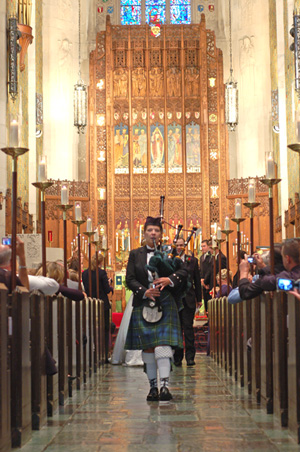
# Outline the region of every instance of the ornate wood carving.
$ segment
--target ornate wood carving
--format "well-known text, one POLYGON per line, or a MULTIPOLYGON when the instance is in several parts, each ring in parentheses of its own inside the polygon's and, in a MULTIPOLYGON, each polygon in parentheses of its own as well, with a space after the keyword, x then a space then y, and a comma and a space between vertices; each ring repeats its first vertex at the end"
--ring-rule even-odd
MULTIPOLYGON (((153 38, 148 25, 130 27, 112 26, 108 17, 106 24, 106 31, 98 34, 96 48, 90 57, 91 91, 90 109, 94 118, 90 125, 91 173, 91 193, 97 201, 98 220, 106 223, 108 234, 108 243, 111 247, 113 258, 116 241, 114 229, 116 225, 129 230, 132 238, 137 236, 136 221, 141 222, 148 214, 159 215, 159 199, 161 195, 166 195, 165 216, 173 221, 202 225, 204 235, 210 231, 210 221, 218 221, 223 217, 226 206, 228 171, 227 136, 224 118, 223 54, 216 48, 214 33, 206 29, 204 14, 200 24, 185 26, 162 25, 159 38, 153 38), (187 160, 186 135, 191 136, 191 126, 200 131, 200 161, 198 172, 186 172, 192 166, 187 160), (146 132, 148 142, 143 144, 146 154, 143 165, 144 171, 137 174, 135 164, 135 149, 141 129, 146 132), (168 136, 172 128, 180 137, 176 145, 180 153, 176 169, 169 172, 168 154, 172 152, 168 136), (165 163, 153 170, 153 162, 163 148, 165 163), (106 200, 99 201, 98 189, 106 183, 106 200), (121 149, 118 135, 121 128, 124 128, 121 149)), ((135 237, 130 243, 136 245, 135 237)))

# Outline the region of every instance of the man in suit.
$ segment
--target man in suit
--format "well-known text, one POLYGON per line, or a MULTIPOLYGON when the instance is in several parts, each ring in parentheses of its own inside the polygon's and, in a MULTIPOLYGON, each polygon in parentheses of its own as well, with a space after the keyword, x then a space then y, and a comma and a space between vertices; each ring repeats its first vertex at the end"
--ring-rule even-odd
POLYGON ((178 310, 176 300, 180 288, 187 279, 187 270, 181 268, 167 277, 160 277, 148 271, 146 267, 154 253, 162 234, 162 226, 159 218, 147 217, 144 227, 144 236, 146 245, 130 252, 127 268, 126 277, 127 287, 133 291, 133 309, 126 340, 125 348, 131 350, 143 349, 142 356, 150 385, 150 391, 147 397, 147 401, 170 400, 172 396, 168 388, 169 384, 169 377, 171 366, 170 362, 173 356, 173 348, 183 348, 178 310), (162 318, 154 324, 144 319, 143 308, 147 307, 149 300, 155 301, 158 296, 162 310, 162 318), (160 393, 158 392, 157 369, 160 377, 160 393))
MULTIPOLYGON (((219 251, 218 247, 215 251, 215 256, 216 257, 212 256, 210 266, 211 264, 210 272, 206 274, 205 278, 204 279, 204 285, 209 287, 209 291, 210 290, 214 287, 214 272, 213 268, 214 262, 214 258, 216 262, 216 276, 219 272, 219 251)), ((227 259, 225 255, 220 251, 221 255, 221 269, 225 268, 226 270, 227 266, 227 259)))
MULTIPOLYGON (((208 300, 212 298, 211 297, 209 293, 210 289, 209 288, 209 284, 205 285, 204 282, 207 279, 211 272, 212 268, 211 264, 212 260, 212 256, 210 251, 210 247, 211 243, 207 240, 206 239, 202 241, 201 246, 202 250, 202 254, 200 258, 200 275, 202 290, 202 296, 204 300, 205 310, 206 313, 208 310, 208 300)), ((210 275, 209 277, 210 280, 210 275)))
MULTIPOLYGON (((194 357, 195 359, 194 330, 193 325, 195 312, 197 305, 201 307, 201 286, 200 275, 198 265, 198 259, 193 256, 189 256, 185 254, 185 240, 181 237, 177 240, 176 247, 177 254, 182 259, 188 272, 191 285, 183 300, 184 309, 180 311, 179 316, 180 314, 181 325, 185 340, 185 358, 188 366, 194 366, 195 364, 194 357)), ((179 349, 175 351, 174 358, 174 364, 177 366, 181 366, 184 355, 183 349, 179 349)))
POLYGON ((86 292, 90 297, 97 298, 97 284, 96 280, 98 276, 99 284, 99 299, 104 300, 104 312, 105 346, 105 362, 108 363, 109 347, 109 340, 110 318, 110 312, 111 306, 108 298, 108 294, 114 290, 110 285, 110 281, 105 270, 100 268, 104 260, 104 256, 100 253, 98 256, 98 269, 97 266, 97 262, 96 255, 92 256, 91 267, 92 285, 92 289, 90 292, 89 281, 89 272, 87 268, 82 274, 82 281, 86 292))

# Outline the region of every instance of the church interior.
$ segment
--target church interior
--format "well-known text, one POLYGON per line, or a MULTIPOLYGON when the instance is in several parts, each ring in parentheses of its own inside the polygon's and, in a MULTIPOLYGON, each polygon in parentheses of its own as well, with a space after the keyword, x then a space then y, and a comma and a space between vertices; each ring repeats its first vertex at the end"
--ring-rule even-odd
MULTIPOLYGON (((90 266, 91 254, 100 253, 105 269, 115 288, 110 297, 113 319, 122 317, 130 294, 124 281, 130 252, 142 245, 145 219, 149 216, 163 218, 162 244, 171 245, 181 227, 186 244, 186 253, 201 259, 203 240, 212 240, 212 246, 226 254, 232 274, 236 273, 241 248, 250 256, 257 250, 274 249, 274 244, 300 236, 299 162, 300 144, 300 0, 2 0, 0 10, 0 238, 19 236, 24 241, 28 267, 36 268, 42 261, 61 260, 65 268, 72 256, 81 254, 84 270, 90 266)), ((29 297, 20 315, 16 312, 23 293, 13 294, 11 305, 6 305, 6 294, 0 290, 0 329, 2 345, 0 359, 0 452, 16 447, 33 452, 63 450, 116 451, 121 447, 134 451, 299 450, 300 435, 300 313, 296 298, 288 295, 251 300, 229 308, 225 299, 214 299, 208 309, 211 355, 198 354, 193 369, 175 367, 172 377, 178 401, 155 408, 144 402, 142 368, 105 365, 102 308, 100 300, 81 305, 86 323, 81 325, 77 303, 67 300, 62 312, 57 301, 45 302, 43 315, 29 297), (30 357, 24 354, 24 369, 7 369, 4 363, 25 337, 29 348, 32 338, 25 319, 38 309, 41 324, 53 311, 61 320, 51 334, 53 356, 67 372, 49 377, 34 370, 35 379, 27 373, 30 357), (36 400, 16 390, 19 371, 30 388, 39 388, 36 400), (11 308, 21 328, 15 343, 7 329, 7 316, 11 308), (88 339, 88 349, 67 345, 71 333, 77 341, 80 327, 88 339), (9 398, 23 402, 15 410, 9 398), (62 342, 62 348, 56 343, 55 330, 62 342), (28 405, 40 407, 32 414, 28 405), (253 338, 251 353, 247 341, 253 338)), ((46 336, 48 329, 38 328, 40 334, 46 336)))

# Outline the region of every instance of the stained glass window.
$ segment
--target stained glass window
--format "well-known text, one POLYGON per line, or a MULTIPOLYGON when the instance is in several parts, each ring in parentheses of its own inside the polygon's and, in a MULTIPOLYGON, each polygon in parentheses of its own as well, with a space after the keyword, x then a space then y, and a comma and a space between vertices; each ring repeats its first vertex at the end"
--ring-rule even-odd
MULTIPOLYGON (((167 20, 172 24, 191 24, 191 0, 144 0, 145 4, 145 18, 143 17, 146 23, 155 22, 165 23, 167 20), (170 18, 166 18, 166 1, 169 1, 170 7, 170 18)), ((121 0, 121 25, 140 25, 142 22, 142 0, 121 0)))
POLYGON ((191 22, 191 7, 190 0, 170 0, 170 23, 173 24, 190 24, 191 22))
POLYGON ((124 25, 140 25, 141 23, 141 0, 121 0, 121 24, 124 25))
POLYGON ((146 0, 145 5, 145 7, 146 23, 159 21, 161 23, 165 23, 166 21, 166 4, 165 0, 146 0))

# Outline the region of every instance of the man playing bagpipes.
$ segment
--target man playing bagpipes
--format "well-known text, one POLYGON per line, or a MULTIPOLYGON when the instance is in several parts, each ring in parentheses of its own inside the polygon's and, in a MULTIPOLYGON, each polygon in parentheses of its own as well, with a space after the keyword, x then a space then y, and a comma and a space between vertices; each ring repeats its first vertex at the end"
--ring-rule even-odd
POLYGON ((146 245, 130 252, 126 275, 126 286, 133 292, 133 310, 126 340, 125 349, 134 350, 143 350, 142 355, 145 371, 148 377, 150 385, 150 391, 147 397, 147 401, 164 401, 171 400, 172 396, 168 388, 171 363, 173 356, 173 349, 181 349, 183 346, 180 321, 178 311, 183 307, 181 300, 187 287, 188 273, 179 257, 168 256, 157 249, 162 233, 161 218, 147 217, 144 227, 144 234, 146 245), (160 393, 158 390, 157 369, 160 377, 160 393))

